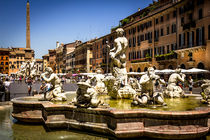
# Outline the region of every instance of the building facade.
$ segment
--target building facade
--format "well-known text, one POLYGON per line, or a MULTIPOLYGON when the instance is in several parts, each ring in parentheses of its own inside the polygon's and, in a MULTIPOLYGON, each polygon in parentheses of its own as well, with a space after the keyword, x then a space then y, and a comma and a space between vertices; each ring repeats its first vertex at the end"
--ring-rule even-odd
POLYGON ((48 49, 49 57, 49 68, 50 66, 55 73, 56 71, 56 50, 54 49, 50 49, 49 51, 48 49))
POLYGON ((45 71, 46 67, 49 67, 49 54, 45 54, 47 55, 42 56, 43 62, 43 71, 45 71))
POLYGON ((66 63, 66 72, 69 73, 76 73, 75 66, 75 52, 73 51, 67 54, 66 63))
POLYGON ((124 28, 126 37, 128 39, 129 45, 127 52, 127 71, 146 71, 149 66, 152 65, 158 69, 162 69, 169 68, 173 69, 180 65, 181 67, 186 69, 194 67, 207 69, 210 70, 210 58, 209 54, 210 50, 209 38, 210 32, 209 34, 210 12, 209 13, 210 5, 210 1, 206 0, 194 0, 170 1, 160 0, 157 2, 155 2, 148 7, 132 15, 121 21, 122 27, 124 28))
POLYGON ((75 51, 75 68, 76 72, 87 73, 93 72, 92 71, 92 60, 93 58, 92 47, 95 40, 95 39, 88 41, 81 44, 77 45, 74 51, 75 51))
POLYGON ((36 62, 37 74, 41 75, 39 74, 43 73, 43 59, 36 59, 36 62))
POLYGON ((5 74, 9 74, 9 56, 10 50, 7 48, 0 48, 0 73, 5 74))

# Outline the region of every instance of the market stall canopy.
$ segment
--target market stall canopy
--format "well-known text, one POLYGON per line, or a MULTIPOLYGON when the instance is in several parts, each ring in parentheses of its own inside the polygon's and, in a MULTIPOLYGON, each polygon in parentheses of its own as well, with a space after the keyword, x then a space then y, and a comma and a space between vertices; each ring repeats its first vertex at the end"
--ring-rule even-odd
POLYGON ((146 73, 144 72, 128 72, 127 75, 144 75, 146 73))
POLYGON ((191 68, 193 69, 187 69, 189 70, 183 69, 182 68, 182 73, 187 74, 198 74, 205 73, 209 73, 209 71, 207 70, 195 68, 191 68))

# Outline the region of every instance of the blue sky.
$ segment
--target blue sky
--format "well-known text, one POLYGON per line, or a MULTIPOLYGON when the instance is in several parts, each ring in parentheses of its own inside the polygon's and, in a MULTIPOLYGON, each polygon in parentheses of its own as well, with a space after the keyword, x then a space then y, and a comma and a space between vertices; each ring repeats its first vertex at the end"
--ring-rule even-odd
MULTIPOLYGON (((86 41, 96 37, 100 37, 109 33, 111 28, 117 26, 120 20, 138 11, 138 7, 142 9, 152 3, 152 0, 30 0, 30 8, 31 48, 35 50, 35 57, 40 58, 44 55, 48 53, 48 49, 54 49, 56 45, 56 41, 64 43, 68 43, 72 42, 76 40, 86 41)), ((0 47, 6 48, 11 46, 16 47, 25 47, 26 43, 26 6, 27 0, 0 0, 0 47)))

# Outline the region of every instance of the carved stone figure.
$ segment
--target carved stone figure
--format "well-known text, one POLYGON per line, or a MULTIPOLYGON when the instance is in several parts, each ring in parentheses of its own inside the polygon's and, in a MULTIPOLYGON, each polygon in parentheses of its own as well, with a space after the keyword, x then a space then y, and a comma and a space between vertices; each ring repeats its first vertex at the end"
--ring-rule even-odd
POLYGON ((20 76, 28 77, 31 76, 29 77, 34 78, 37 74, 36 60, 34 59, 31 61, 28 60, 27 62, 23 62, 19 70, 17 75, 20 76))
POLYGON ((165 91, 164 92, 164 96, 170 98, 174 98, 179 97, 177 98, 181 97, 185 97, 184 90, 178 85, 176 84, 179 82, 184 82, 186 76, 184 76, 186 75, 181 73, 181 69, 178 67, 175 71, 175 73, 171 74, 168 81, 168 85, 165 91))
POLYGON ((79 82, 77 83, 78 87, 78 88, 76 92, 76 97, 73 101, 74 104, 79 107, 85 107, 83 108, 94 107, 99 107, 97 106, 101 103, 100 102, 97 98, 97 93, 93 87, 87 82, 79 82))
POLYGON ((210 80, 203 80, 203 84, 201 86, 202 90, 201 94, 202 98, 201 102, 204 103, 210 104, 210 80))
POLYGON ((133 103, 134 105, 138 105, 155 104, 166 105, 166 102, 165 104, 164 100, 163 96, 161 92, 155 92, 155 84, 156 82, 160 82, 161 84, 165 84, 165 81, 161 79, 160 78, 159 76, 155 74, 154 69, 153 67, 149 67, 147 71, 147 74, 143 75, 140 80, 141 90, 141 95, 135 95, 133 101, 134 99, 133 103))
MULTIPOLYGON (((114 76, 107 76, 104 81, 106 86, 107 86, 107 90, 109 95, 114 98, 132 98, 136 92, 129 84, 128 86, 127 79, 126 60, 126 50, 128 46, 128 42, 126 38, 124 36, 124 30, 121 28, 116 29, 117 37, 114 41, 114 48, 111 49, 109 54, 111 58, 111 65, 112 75, 114 76)), ((110 48, 109 44, 108 47, 110 48)))
POLYGON ((103 93, 107 93, 107 90, 105 85, 103 81, 104 81, 105 75, 101 74, 101 70, 98 69, 96 72, 96 74, 91 77, 91 78, 86 81, 89 82, 91 86, 93 86, 96 91, 98 94, 103 93))
POLYGON ((129 79, 129 83, 134 90, 139 93, 141 93, 141 86, 137 79, 135 78, 130 77, 129 79))
POLYGON ((62 93, 62 84, 60 78, 56 75, 58 74, 53 73, 53 72, 52 68, 48 67, 45 69, 45 73, 42 73, 41 76, 44 80, 45 81, 48 83, 50 83, 52 86, 49 92, 46 93, 46 100, 53 101, 66 101, 67 99, 64 93, 62 93))

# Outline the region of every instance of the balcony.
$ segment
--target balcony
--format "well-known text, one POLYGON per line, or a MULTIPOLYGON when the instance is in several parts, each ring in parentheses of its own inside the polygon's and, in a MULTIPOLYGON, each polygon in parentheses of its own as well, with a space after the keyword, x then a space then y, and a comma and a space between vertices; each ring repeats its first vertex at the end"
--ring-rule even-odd
POLYGON ((151 62, 152 60, 152 58, 151 57, 147 57, 145 58, 138 59, 134 60, 131 60, 131 63, 136 63, 147 62, 151 62))
POLYGON ((182 24, 183 30, 186 30, 191 28, 195 28, 196 26, 196 24, 194 20, 190 21, 190 22, 185 24, 185 23, 182 24))
POLYGON ((173 52, 167 54, 157 55, 155 57, 156 61, 170 61, 174 59, 177 59, 177 53, 173 52))

